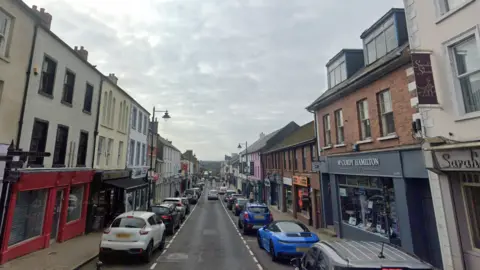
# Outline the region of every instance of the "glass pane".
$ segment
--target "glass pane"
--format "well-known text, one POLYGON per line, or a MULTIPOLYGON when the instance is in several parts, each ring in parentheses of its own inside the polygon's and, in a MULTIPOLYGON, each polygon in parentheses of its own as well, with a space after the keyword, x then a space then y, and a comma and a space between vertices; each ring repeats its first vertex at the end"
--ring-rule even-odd
POLYGON ((341 72, 339 67, 338 66, 335 70, 335 84, 339 84, 341 81, 341 72))
POLYGON ((454 55, 456 62, 458 75, 460 75, 480 69, 480 59, 479 50, 476 42, 475 37, 473 37, 465 41, 454 47, 454 55))
POLYGON ((367 44, 368 64, 369 63, 371 63, 375 61, 377 57, 376 55, 375 42, 373 39, 371 42, 367 44))
POLYGON ((480 187, 474 186, 464 186, 466 204, 468 212, 470 227, 472 234, 472 242, 476 248, 480 248, 480 187))
POLYGON ((395 27, 396 26, 392 25, 385 30, 385 34, 386 42, 387 52, 389 52, 397 47, 397 38, 396 34, 395 27))
POLYGON ((330 87, 336 86, 335 85, 335 75, 334 71, 331 71, 330 74, 330 87))
POLYGON ((139 218, 127 217, 125 218, 119 218, 113 221, 112 225, 110 226, 113 228, 142 228, 146 226, 146 224, 144 220, 139 218))
POLYGON ((305 227, 293 222, 277 222, 276 225, 282 232, 308 232, 308 229, 305 227))
POLYGON ((347 79, 347 72, 345 63, 344 62, 340 65, 341 75, 341 81, 343 81, 347 79))
POLYGON ((377 59, 383 57, 386 53, 387 49, 386 48, 385 33, 381 33, 378 37, 376 37, 375 41, 376 45, 377 59))
POLYGON ((465 112, 468 113, 478 111, 480 111, 480 72, 460 79, 460 83, 465 107, 465 112))
POLYGON ((395 127, 393 115, 393 112, 388 113, 384 114, 386 123, 385 124, 386 129, 385 130, 386 133, 383 135, 386 135, 391 134, 395 132, 395 127))
POLYGON ((382 101, 383 109, 382 113, 392 112, 390 111, 392 111, 391 96, 391 95, 389 91, 384 91, 381 96, 382 96, 382 101))
POLYGON ((68 208, 67 221, 68 222, 80 219, 82 210, 82 206, 84 187, 83 185, 81 186, 76 186, 72 187, 70 191, 68 208))

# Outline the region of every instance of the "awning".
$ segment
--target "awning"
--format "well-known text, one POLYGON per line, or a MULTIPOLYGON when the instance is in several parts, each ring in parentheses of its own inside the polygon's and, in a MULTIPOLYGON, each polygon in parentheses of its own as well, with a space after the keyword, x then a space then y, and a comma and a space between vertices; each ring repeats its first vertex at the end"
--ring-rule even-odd
POLYGON ((148 186, 148 183, 144 181, 146 180, 140 178, 136 179, 126 178, 122 178, 124 179, 108 180, 102 183, 106 184, 119 188, 127 190, 132 189, 136 189, 141 187, 148 186))

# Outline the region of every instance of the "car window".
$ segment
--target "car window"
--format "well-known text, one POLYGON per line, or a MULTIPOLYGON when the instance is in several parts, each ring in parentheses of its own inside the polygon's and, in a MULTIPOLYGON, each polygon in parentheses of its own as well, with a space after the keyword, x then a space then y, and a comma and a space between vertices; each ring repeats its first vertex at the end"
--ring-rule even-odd
POLYGON ((180 201, 172 199, 170 200, 165 200, 162 202, 167 202, 174 203, 175 204, 179 202, 180 201))
POLYGON ((158 225, 159 224, 163 224, 163 222, 160 217, 159 218, 156 214, 154 217, 158 225))
POLYGON ((157 223, 155 219, 154 220, 154 216, 152 216, 147 219, 149 220, 147 220, 150 225, 157 225, 157 223))
POLYGON ((168 214, 170 211, 170 209, 166 207, 158 206, 154 206, 151 208, 152 212, 153 212, 157 214, 168 214))
POLYGON ((283 232, 304 232, 308 232, 308 228, 302 224, 297 223, 293 222, 277 222, 277 225, 279 229, 283 232))
POLYGON ((244 205, 249 201, 246 199, 236 199, 237 203, 240 205, 244 205))
POLYGON ((268 208, 264 207, 250 207, 249 206, 248 211, 256 214, 264 214, 268 213, 268 208))
POLYGON ((195 193, 195 191, 190 189, 187 189, 185 192, 185 194, 190 195, 194 195, 195 193))
POLYGON ((182 203, 184 204, 188 204, 188 200, 186 199, 182 199, 182 203))
POLYGON ((146 222, 142 219, 133 217, 121 217, 123 218, 118 218, 114 220, 111 226, 113 228, 142 228, 146 226, 146 222))

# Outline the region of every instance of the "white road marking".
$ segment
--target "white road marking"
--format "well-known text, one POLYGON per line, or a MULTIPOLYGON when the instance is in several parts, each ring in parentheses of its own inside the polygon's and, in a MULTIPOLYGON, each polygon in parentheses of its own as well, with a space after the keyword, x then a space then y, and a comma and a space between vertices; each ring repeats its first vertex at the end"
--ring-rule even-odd
POLYGON ((224 208, 224 209, 228 217, 232 223, 234 227, 237 231, 240 238, 244 243, 245 246, 249 252, 257 266, 259 270, 263 270, 263 268, 252 251, 251 250, 249 246, 244 239, 244 238, 240 233, 235 223, 229 214, 227 209, 221 200, 222 207, 224 208))
POLYGON ((158 263, 153 263, 150 268, 150 269, 154 269, 157 264, 158 263))

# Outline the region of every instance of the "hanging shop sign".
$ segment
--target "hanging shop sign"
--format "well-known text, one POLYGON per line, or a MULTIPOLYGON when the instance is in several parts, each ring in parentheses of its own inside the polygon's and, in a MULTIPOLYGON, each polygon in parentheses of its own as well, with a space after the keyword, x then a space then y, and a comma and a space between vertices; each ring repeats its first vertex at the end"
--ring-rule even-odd
POLYGON ((308 178, 305 176, 293 176, 293 184, 296 185, 302 186, 304 187, 308 187, 308 178))
POLYGON ((440 170, 449 171, 480 171, 480 149, 460 149, 462 150, 440 151, 435 151, 435 158, 438 166, 440 170))
POLYGON ((292 184, 292 180, 291 178, 283 177, 283 184, 286 185, 291 186, 292 184))

